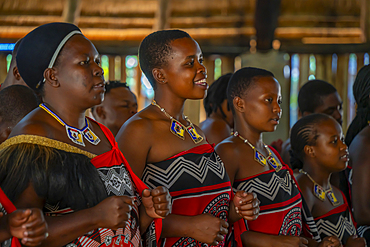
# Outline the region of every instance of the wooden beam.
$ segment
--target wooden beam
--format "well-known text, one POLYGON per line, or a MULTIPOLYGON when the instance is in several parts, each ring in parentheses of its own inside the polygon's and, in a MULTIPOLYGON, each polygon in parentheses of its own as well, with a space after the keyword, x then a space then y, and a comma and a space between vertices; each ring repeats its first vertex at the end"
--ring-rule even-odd
POLYGON ((368 0, 362 0, 361 3, 361 7, 360 24, 362 32, 362 33, 361 37, 363 42, 370 42, 370 4, 368 0))
POLYGON ((169 22, 170 12, 170 0, 157 0, 158 4, 158 6, 155 17, 155 24, 153 25, 153 29, 154 31, 159 30, 168 29, 170 26, 169 22))
POLYGON ((81 9, 81 0, 66 0, 65 3, 63 11, 62 18, 64 22, 72 23, 77 25, 77 21, 80 15, 81 9))
POLYGON ((272 49, 272 44, 274 37, 274 33, 277 26, 280 9, 281 0, 257 0, 255 12, 255 25, 257 41, 257 50, 268 50, 272 49))

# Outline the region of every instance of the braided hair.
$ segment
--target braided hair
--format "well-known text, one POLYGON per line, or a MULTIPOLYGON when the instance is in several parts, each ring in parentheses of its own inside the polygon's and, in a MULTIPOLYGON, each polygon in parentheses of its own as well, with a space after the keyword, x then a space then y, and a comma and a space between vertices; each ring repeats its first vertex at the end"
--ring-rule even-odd
POLYGON ((355 81, 353 85, 353 93, 357 106, 357 110, 356 115, 349 127, 346 134, 345 143, 349 146, 355 137, 363 128, 367 126, 370 119, 370 102, 369 98, 370 92, 370 65, 366 65, 360 69, 356 77, 355 81))
POLYGON ((319 138, 317 126, 324 121, 333 118, 328 115, 319 113, 317 114, 311 114, 302 118, 295 123, 291 130, 290 139, 291 146, 290 155, 290 163, 293 169, 300 169, 303 167, 303 163, 305 155, 304 148, 307 145, 311 146, 315 146, 318 136, 319 138))
MULTIPOLYGON (((226 116, 222 109, 221 104, 225 101, 223 100, 227 100, 227 93, 226 95, 228 83, 233 73, 229 73, 224 75, 220 77, 209 87, 206 98, 204 100, 204 107, 208 118, 213 112, 216 112, 218 108, 219 109, 221 113, 223 118, 226 118, 226 116)), ((230 107, 228 102, 227 109, 230 110, 230 107)))

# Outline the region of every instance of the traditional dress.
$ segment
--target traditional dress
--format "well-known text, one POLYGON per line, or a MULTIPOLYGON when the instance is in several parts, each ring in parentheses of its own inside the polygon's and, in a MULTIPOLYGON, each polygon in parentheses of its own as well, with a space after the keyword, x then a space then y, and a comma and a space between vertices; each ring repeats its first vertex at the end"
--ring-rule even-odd
POLYGON ((313 219, 315 223, 310 225, 310 232, 305 232, 306 237, 312 237, 318 233, 320 238, 315 240, 320 241, 328 236, 337 236, 344 246, 345 245, 349 237, 356 234, 356 228, 354 220, 349 206, 345 197, 342 192, 342 195, 344 202, 343 204, 331 210, 327 213, 319 217, 313 218, 304 200, 303 199, 304 208, 304 215, 309 219, 313 219))
MULTIPOLYGON (((0 210, 4 215, 9 214, 15 211, 17 209, 5 194, 1 188, 0 189, 0 210)), ((14 237, 2 243, 2 246, 11 247, 21 247, 21 245, 18 239, 14 237)))
MULTIPOLYGON (((136 203, 131 212, 131 216, 125 229, 114 230, 103 228, 96 229, 66 245, 67 247, 124 246, 133 246, 138 247, 142 245, 141 236, 139 229, 139 216, 140 196, 143 189, 147 188, 143 183, 133 172, 119 149, 111 132, 104 126, 99 124, 112 146, 111 150, 98 156, 62 142, 39 136, 23 135, 12 137, 0 145, 0 179, 2 188, 12 201, 16 200, 28 185, 30 181, 39 197, 45 198, 44 213, 49 216, 58 216, 94 206, 109 196, 133 196, 137 198, 136 203)), ((161 220, 157 220, 150 226, 149 233, 153 234, 146 239, 149 246, 155 245, 161 231, 161 220)))
MULTIPOLYGON (((142 179, 147 186, 151 188, 159 186, 164 186, 168 188, 172 197, 172 213, 178 215, 193 216, 208 213, 227 221, 228 217, 229 205, 232 195, 231 184, 223 164, 221 160, 214 150, 213 146, 209 144, 204 144, 180 153, 160 162, 153 164, 147 164, 144 170, 142 179)), ((176 238, 169 238, 163 239, 161 246, 207 246, 207 245, 189 237, 178 237, 176 238)), ((225 240, 224 240, 217 246, 225 246, 225 240)))
POLYGON ((236 223, 240 225, 244 225, 244 228, 248 230, 273 235, 279 235, 300 236, 303 230, 302 215, 302 200, 300 191, 289 167, 283 163, 279 155, 273 148, 269 147, 276 160, 279 160, 283 167, 277 172, 273 169, 245 178, 235 180, 233 186, 236 190, 243 190, 249 192, 255 192, 260 202, 260 210, 259 217, 254 221, 249 221, 241 220, 236 223))

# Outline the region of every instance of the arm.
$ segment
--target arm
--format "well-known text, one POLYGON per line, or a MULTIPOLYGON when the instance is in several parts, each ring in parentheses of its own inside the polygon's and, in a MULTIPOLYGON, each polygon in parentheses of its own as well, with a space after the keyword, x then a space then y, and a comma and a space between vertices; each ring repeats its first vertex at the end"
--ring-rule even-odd
POLYGON ((263 247, 267 246, 282 247, 301 247, 308 246, 308 242, 306 238, 293 236, 288 236, 278 235, 280 236, 270 235, 266 234, 252 231, 245 231, 241 236, 242 241, 244 247, 263 247))
MULTIPOLYGON (((129 216, 133 202, 132 198, 125 196, 117 197, 119 196, 113 196, 107 198, 97 205, 93 207, 59 217, 45 217, 48 225, 48 229, 49 237, 40 245, 49 247, 60 246, 64 245, 83 235, 92 230, 99 228, 105 228, 116 229, 125 226, 129 216)), ((31 184, 20 196, 15 203, 15 206, 19 208, 37 208, 42 209, 44 204, 44 199, 39 197, 31 184)))
POLYGON ((370 194, 368 190, 370 184, 370 180, 368 179, 370 172, 370 155, 369 157, 370 143, 366 138, 360 137, 356 137, 352 143, 350 149, 350 160, 353 169, 352 200, 354 211, 354 216, 359 226, 360 225, 370 225, 370 194))

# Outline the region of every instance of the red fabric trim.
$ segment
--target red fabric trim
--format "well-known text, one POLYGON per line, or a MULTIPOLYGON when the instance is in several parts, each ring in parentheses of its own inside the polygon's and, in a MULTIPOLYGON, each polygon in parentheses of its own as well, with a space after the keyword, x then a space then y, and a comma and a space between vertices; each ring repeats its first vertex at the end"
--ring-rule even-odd
POLYGON ((190 153, 198 154, 211 153, 214 151, 214 146, 210 145, 212 144, 206 143, 208 144, 203 144, 192 148, 188 150, 180 152, 181 153, 176 154, 173 156, 166 159, 167 160, 175 158, 190 153))
POLYGON ((280 203, 272 204, 264 206, 260 206, 260 211, 265 210, 281 207, 291 204, 295 201, 296 201, 302 197, 300 196, 302 195, 298 194, 297 195, 290 199, 286 201, 280 203))
MULTIPOLYGON (((7 213, 9 214, 15 211, 16 209, 16 208, 12 202, 9 199, 0 187, 0 201, 4 208, 7 213)), ((11 247, 21 247, 21 245, 18 239, 12 236, 11 247)))
POLYGON ((315 219, 313 220, 318 220, 329 216, 335 214, 340 213, 346 211, 347 207, 347 205, 343 204, 331 210, 327 213, 321 216, 313 218, 315 219))
MULTIPOLYGON (((108 152, 117 152, 123 163, 130 174, 133 182, 138 190, 140 196, 142 196, 142 193, 144 189, 148 189, 148 188, 141 179, 140 180, 132 170, 129 164, 124 156, 120 150, 119 150, 117 142, 116 143, 115 138, 111 132, 107 127, 102 124, 91 119, 93 122, 97 123, 104 133, 111 144, 113 149, 108 152)), ((154 219, 156 232, 156 238, 157 246, 159 246, 159 242, 161 234, 162 228, 162 219, 160 218, 158 219, 154 219)), ((94 164, 98 169, 99 167, 100 166, 94 164)), ((101 164, 101 166, 105 166, 105 164, 101 164)), ((98 156, 93 159, 100 157, 98 156)), ((95 162, 98 163, 100 162, 95 162)))
MULTIPOLYGON (((209 190, 217 189, 221 187, 231 187, 231 185, 230 181, 221 184, 213 185, 203 187, 195 188, 184 190, 173 192, 171 192, 171 196, 176 196, 180 195, 193 193, 202 192, 209 190)), ((233 199, 233 196, 232 197, 233 199)))

